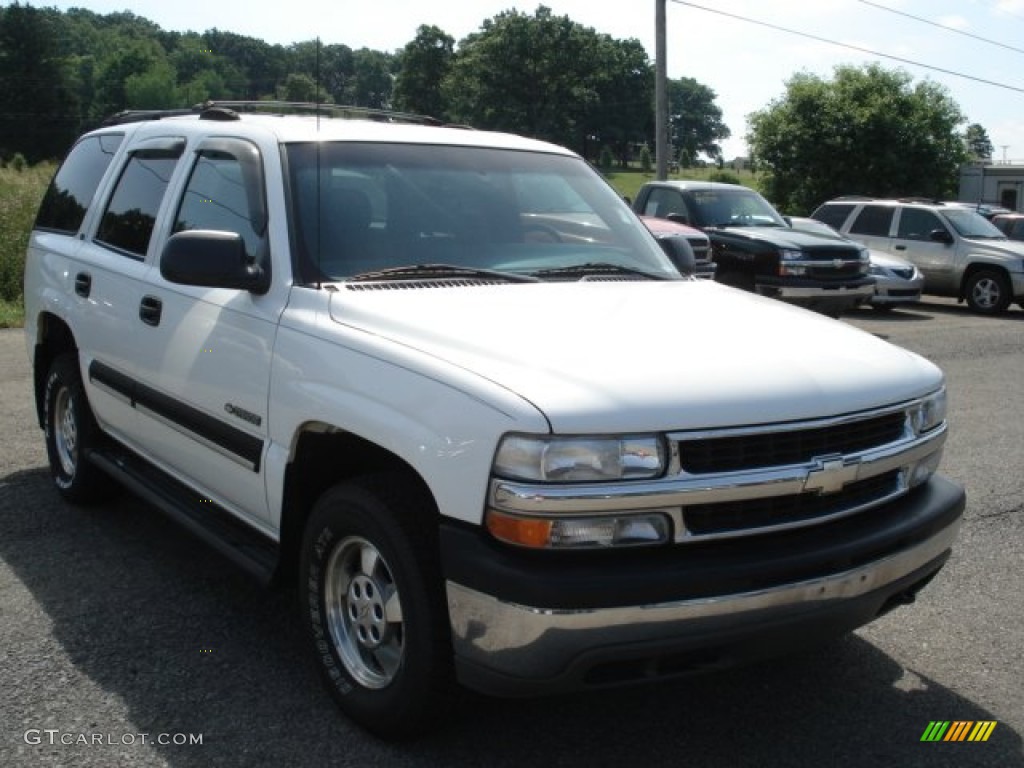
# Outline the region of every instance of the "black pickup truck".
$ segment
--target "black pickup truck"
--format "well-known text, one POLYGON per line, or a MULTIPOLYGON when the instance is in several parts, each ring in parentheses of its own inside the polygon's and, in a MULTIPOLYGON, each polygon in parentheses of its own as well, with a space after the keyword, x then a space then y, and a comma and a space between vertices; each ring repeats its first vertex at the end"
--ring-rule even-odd
POLYGON ((869 261, 867 251, 857 243, 794 231, 772 206, 756 192, 740 185, 686 180, 645 183, 632 204, 637 214, 664 218, 699 228, 709 236, 718 282, 810 308, 834 316, 869 300, 873 294, 874 279, 868 276, 869 261))

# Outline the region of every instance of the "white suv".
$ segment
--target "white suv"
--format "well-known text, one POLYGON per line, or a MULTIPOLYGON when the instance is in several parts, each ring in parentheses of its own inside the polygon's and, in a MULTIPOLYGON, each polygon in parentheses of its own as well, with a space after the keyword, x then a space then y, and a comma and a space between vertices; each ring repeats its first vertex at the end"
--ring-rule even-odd
POLYGON ((55 175, 31 235, 25 274, 26 340, 34 364, 36 401, 56 487, 71 502, 97 501, 118 483, 130 487, 252 573, 296 587, 310 645, 329 689, 348 716, 380 735, 397 738, 418 734, 444 714, 456 682, 493 694, 522 694, 650 680, 764 656, 852 629, 907 601, 944 566, 966 503, 963 489, 935 474, 947 433, 943 375, 924 359, 821 315, 680 274, 629 207, 579 156, 556 146, 515 136, 441 127, 381 113, 294 115, 295 105, 230 104, 181 113, 127 114, 80 139, 55 175))
POLYGON ((813 218, 828 224, 845 236, 862 243, 871 249, 880 251, 911 261, 924 274, 924 292, 965 300, 973 311, 984 314, 997 314, 1006 310, 1013 301, 1024 305, 1024 243, 1011 241, 995 226, 974 210, 963 205, 913 200, 880 200, 864 198, 839 198, 819 206, 812 214, 813 218))

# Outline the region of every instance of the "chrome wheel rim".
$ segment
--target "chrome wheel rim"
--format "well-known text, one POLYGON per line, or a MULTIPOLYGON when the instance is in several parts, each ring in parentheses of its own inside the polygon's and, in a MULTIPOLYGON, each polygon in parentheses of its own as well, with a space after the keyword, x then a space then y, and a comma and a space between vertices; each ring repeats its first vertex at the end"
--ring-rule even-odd
POLYGON ((975 283, 972 291, 972 295, 976 305, 986 309, 990 309, 998 304, 1001 294, 1001 288, 996 280, 989 278, 983 278, 975 283))
POLYGON ((325 574, 325 606, 328 628, 335 647, 347 671, 359 684, 372 689, 384 688, 393 681, 401 664, 404 648, 404 630, 400 598, 390 567, 373 544, 360 537, 347 537, 338 544, 327 562, 325 574))
POLYGON ((60 388, 55 398, 54 407, 54 431, 56 451, 63 472, 69 476, 74 476, 77 464, 78 450, 77 429, 71 395, 68 387, 60 388))

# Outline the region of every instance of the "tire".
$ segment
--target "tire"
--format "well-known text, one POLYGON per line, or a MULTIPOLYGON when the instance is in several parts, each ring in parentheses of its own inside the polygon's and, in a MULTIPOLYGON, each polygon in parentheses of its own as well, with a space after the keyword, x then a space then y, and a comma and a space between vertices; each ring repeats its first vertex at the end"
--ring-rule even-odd
POLYGON ((44 421, 45 441, 50 469, 55 485, 64 498, 76 504, 89 504, 110 497, 116 489, 116 483, 88 460, 89 453, 102 442, 102 434, 92 414, 80 376, 77 353, 60 354, 53 361, 48 372, 44 389, 44 421))
POLYGON ((1003 313, 1009 306, 1012 300, 1010 284, 1005 274, 997 270, 982 269, 971 274, 966 283, 965 288, 966 299, 969 307, 974 312, 991 315, 1003 313))
POLYGON ((390 474, 338 485, 325 492, 315 504, 305 530, 300 558, 300 596, 302 613, 323 679, 342 711, 365 729, 387 740, 404 740, 420 736, 432 728, 450 709, 455 689, 449 624, 438 552, 436 513, 426 491, 415 490, 415 482, 406 476, 390 474))

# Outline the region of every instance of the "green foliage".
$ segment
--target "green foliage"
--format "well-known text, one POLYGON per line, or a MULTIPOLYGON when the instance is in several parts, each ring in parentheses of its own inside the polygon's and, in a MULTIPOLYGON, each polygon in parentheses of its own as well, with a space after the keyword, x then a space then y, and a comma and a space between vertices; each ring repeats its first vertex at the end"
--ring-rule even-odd
POLYGON ((455 40, 436 26, 420 25, 414 39, 404 47, 398 58, 398 72, 394 86, 394 107, 399 110, 441 118, 446 114, 446 107, 440 86, 450 70, 454 54, 455 40))
POLYGON ((5 8, 0 8, 0 106, 0 158, 20 151, 31 162, 61 154, 77 133, 78 123, 78 103, 72 86, 73 74, 70 58, 61 45, 59 15, 56 11, 39 9, 15 3, 5 8))
POLYGON ((10 167, 0 170, 0 327, 20 325, 24 264, 28 239, 40 200, 54 171, 53 164, 43 164, 16 170, 10 167))
POLYGON ((781 209, 807 212, 823 201, 846 193, 886 197, 915 195, 939 198, 951 196, 956 188, 958 169, 965 157, 964 144, 957 128, 965 119, 944 88, 927 80, 914 85, 903 70, 889 71, 875 64, 862 67, 838 66, 831 82, 803 72, 787 82, 785 96, 749 117, 748 142, 764 178, 766 194, 781 209))
POLYGON ((714 102, 716 98, 715 91, 691 78, 682 78, 668 81, 670 141, 676 149, 681 166, 688 167, 697 164, 698 156, 702 153, 712 158, 720 158, 722 153, 719 141, 730 138, 732 132, 722 121, 722 111, 714 102))
POLYGON ((19 173, 25 170, 28 164, 24 155, 17 151, 12 157, 10 161, 8 162, 7 167, 19 173))
POLYGON ((979 124, 975 123, 967 127, 964 138, 967 152, 970 159, 980 162, 987 162, 991 161, 994 150, 992 143, 984 127, 979 124))
POLYGON ((639 154, 639 159, 641 171, 643 173, 650 173, 653 167, 652 154, 647 144, 646 143, 641 146, 639 154))
POLYGON ((653 71, 642 46, 636 40, 620 41, 573 22, 566 16, 554 16, 549 8, 540 6, 533 16, 509 10, 484 22, 480 30, 461 41, 441 90, 453 119, 483 128, 509 131, 564 144, 592 158, 602 145, 610 145, 624 163, 631 143, 647 139, 652 131, 653 71))
POLYGON ((598 166, 603 171, 609 171, 613 167, 615 160, 614 154, 608 145, 604 145, 601 149, 598 160, 598 166))
POLYGON ((736 174, 728 171, 720 170, 712 171, 708 176, 708 181, 734 184, 742 184, 740 177, 736 174))

